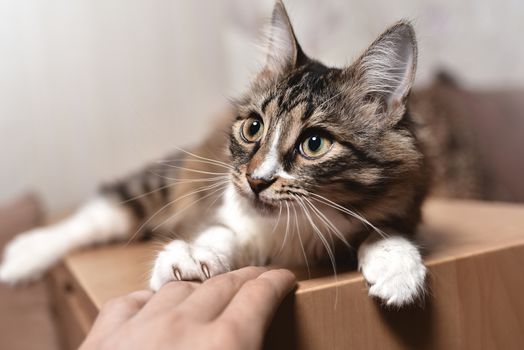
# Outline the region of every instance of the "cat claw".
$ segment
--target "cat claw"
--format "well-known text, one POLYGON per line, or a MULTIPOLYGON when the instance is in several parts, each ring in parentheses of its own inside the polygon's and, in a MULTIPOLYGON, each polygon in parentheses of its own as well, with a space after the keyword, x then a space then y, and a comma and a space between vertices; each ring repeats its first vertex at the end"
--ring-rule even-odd
POLYGON ((204 263, 201 263, 201 268, 207 280, 208 279, 211 277, 208 266, 204 263))
POLYGON ((181 273, 179 269, 173 266, 172 267, 173 275, 176 281, 181 281, 182 279, 181 273))
POLYGON ((158 290, 165 284, 171 281, 204 281, 214 276, 231 270, 231 266, 223 262, 228 260, 222 256, 218 256, 216 251, 211 248, 202 246, 193 246, 184 241, 177 240, 172 242, 166 246, 164 250, 159 253, 156 260, 150 280, 150 287, 154 290, 158 290))

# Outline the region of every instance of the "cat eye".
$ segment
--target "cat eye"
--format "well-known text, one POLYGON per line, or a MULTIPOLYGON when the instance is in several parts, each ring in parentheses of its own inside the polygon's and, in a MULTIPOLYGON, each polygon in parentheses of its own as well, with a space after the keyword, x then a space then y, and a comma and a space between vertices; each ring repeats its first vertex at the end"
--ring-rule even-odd
POLYGON ((251 117, 246 119, 243 124, 241 130, 241 135, 244 140, 251 143, 259 141, 261 139, 264 129, 264 125, 262 119, 258 117, 251 117))
POLYGON ((306 158, 313 159, 318 158, 322 156, 328 152, 331 148, 332 144, 332 140, 325 136, 318 134, 313 134, 304 139, 300 146, 300 151, 306 158))

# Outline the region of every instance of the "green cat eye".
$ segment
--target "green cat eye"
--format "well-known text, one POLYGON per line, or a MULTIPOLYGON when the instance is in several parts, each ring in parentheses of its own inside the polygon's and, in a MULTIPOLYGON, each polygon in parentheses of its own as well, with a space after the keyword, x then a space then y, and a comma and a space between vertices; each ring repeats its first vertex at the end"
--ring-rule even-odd
POLYGON ((264 126, 263 122, 260 118, 256 117, 251 117, 246 119, 243 124, 241 130, 241 135, 246 142, 254 142, 259 141, 262 136, 264 130, 264 126))
POLYGON ((300 150, 303 155, 307 158, 317 158, 322 156, 327 153, 331 149, 332 141, 328 138, 317 134, 313 134, 305 139, 300 146, 300 150))

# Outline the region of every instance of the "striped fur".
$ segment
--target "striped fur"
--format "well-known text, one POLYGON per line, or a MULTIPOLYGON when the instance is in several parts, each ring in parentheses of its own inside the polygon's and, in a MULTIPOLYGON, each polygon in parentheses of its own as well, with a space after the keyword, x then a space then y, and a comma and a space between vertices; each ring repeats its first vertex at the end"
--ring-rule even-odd
MULTIPOLYGON (((334 266, 336 253, 349 254, 347 248, 340 249, 340 243, 356 248, 363 242, 358 253, 364 275, 372 286, 370 293, 393 305, 401 305, 412 301, 421 294, 425 273, 418 250, 409 240, 420 220, 420 208, 427 191, 427 168, 422 146, 417 137, 416 123, 407 110, 406 104, 415 74, 417 50, 414 31, 408 22, 400 22, 387 30, 350 66, 342 69, 328 67, 306 56, 297 41, 283 4, 277 0, 274 12, 266 65, 253 81, 249 90, 235 102, 233 108, 200 146, 176 153, 134 174, 103 187, 100 196, 117 208, 126 208, 130 218, 129 227, 135 227, 125 240, 148 236, 152 232, 169 242, 157 257, 152 273, 151 286, 154 290, 172 279, 204 279, 216 274, 251 264, 261 265, 271 262, 286 265, 299 265, 331 259, 334 266), (310 158, 304 155, 301 145, 311 134, 329 141, 330 149, 322 157, 310 158), (251 143, 245 139, 246 121, 258 120, 262 125, 260 137, 251 143)), ((5 261, 0 270, 0 278, 10 283, 34 276, 17 274, 15 267, 35 263, 13 258, 5 261)), ((32 248, 30 233, 10 247, 10 257, 32 248)), ((85 238, 59 250, 61 254, 80 246, 98 240, 87 234, 85 238)), ((47 230, 49 234, 64 230, 72 225, 65 224, 47 230)), ((111 214, 101 221, 111 222, 111 214)), ((90 211, 89 205, 79 213, 90 211)), ((122 239, 121 234, 112 238, 122 239)))

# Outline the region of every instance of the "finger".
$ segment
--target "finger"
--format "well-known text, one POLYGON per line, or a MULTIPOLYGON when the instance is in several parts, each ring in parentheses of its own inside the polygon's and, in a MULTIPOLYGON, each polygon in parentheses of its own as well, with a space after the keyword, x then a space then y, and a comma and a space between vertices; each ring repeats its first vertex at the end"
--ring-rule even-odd
POLYGON ((178 305, 192 293, 199 284, 200 283, 185 281, 177 281, 168 283, 161 288, 151 299, 149 303, 147 303, 140 312, 141 315, 149 315, 164 311, 169 311, 178 305))
POLYGON ((282 269, 277 270, 272 270, 260 275, 258 278, 245 283, 216 322, 225 321, 226 325, 230 323, 235 325, 235 329, 240 330, 243 335, 248 339, 261 340, 276 310, 285 296, 293 289, 296 283, 296 278, 290 271, 282 269))
POLYGON ((103 305, 101 309, 100 316, 105 317, 106 315, 114 319, 118 318, 121 319, 127 319, 131 317, 139 311, 153 295, 153 292, 149 290, 142 290, 140 291, 136 291, 123 296, 112 299, 107 302, 103 305))
POLYGON ((93 326, 92 332, 98 333, 101 332, 107 334, 115 330, 137 313, 152 296, 154 292, 147 290, 141 290, 143 291, 138 291, 119 297, 112 299, 104 304, 93 326))
POLYGON ((177 311, 186 312, 196 319, 203 321, 208 321, 218 317, 241 287, 248 281, 256 278, 268 270, 267 268, 251 266, 220 275, 214 277, 206 281, 196 289, 194 293, 183 302, 177 311))

